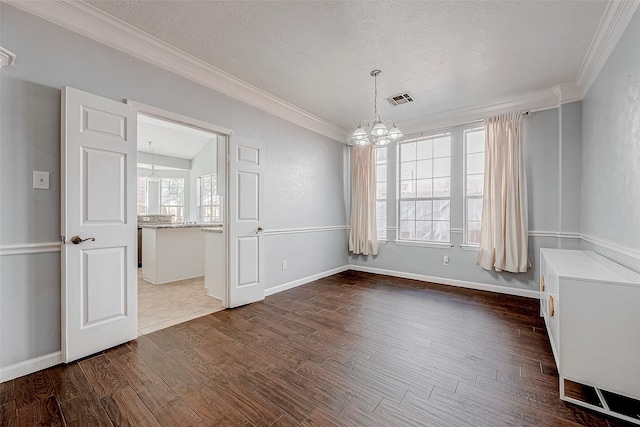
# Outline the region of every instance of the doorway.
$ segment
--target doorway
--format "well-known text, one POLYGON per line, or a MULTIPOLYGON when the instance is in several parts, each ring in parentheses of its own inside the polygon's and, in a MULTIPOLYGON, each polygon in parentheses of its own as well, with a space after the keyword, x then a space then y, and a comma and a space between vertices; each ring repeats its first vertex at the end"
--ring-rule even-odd
POLYGON ((136 194, 138 229, 138 333, 142 335, 225 309, 225 268, 224 213, 225 137, 211 131, 148 114, 137 113, 137 189, 136 194))

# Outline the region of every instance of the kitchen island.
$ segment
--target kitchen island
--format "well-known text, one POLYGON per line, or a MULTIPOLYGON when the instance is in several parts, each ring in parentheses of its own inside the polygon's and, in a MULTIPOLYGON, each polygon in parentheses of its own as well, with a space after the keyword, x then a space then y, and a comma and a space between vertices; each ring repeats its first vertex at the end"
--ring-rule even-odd
POLYGON ((215 224, 145 224, 141 225, 142 231, 142 274, 144 279, 157 285, 190 278, 204 276, 204 239, 202 227, 211 227, 215 224))

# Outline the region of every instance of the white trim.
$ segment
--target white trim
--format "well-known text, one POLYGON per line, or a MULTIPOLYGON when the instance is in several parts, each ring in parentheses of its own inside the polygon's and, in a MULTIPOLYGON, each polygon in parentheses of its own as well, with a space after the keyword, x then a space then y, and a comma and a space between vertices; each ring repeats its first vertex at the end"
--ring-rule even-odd
POLYGON ((29 374, 58 365, 58 364, 62 363, 61 351, 57 351, 52 353, 0 368, 0 382, 8 381, 29 374))
POLYGON ((581 239, 581 233, 562 232, 550 231, 529 231, 528 234, 531 237, 552 237, 556 238, 577 239, 581 239))
POLYGON ((576 84, 582 88, 583 98, 596 79, 627 26, 639 3, 638 0, 624 1, 609 1, 607 7, 599 24, 598 28, 576 77, 576 84))
POLYGON ((581 100, 583 96, 582 90, 575 83, 565 83, 551 88, 525 94, 476 107, 471 108, 451 110, 444 112, 403 122, 402 127, 406 135, 413 133, 426 132, 443 128, 466 124, 485 119, 491 116, 517 110, 539 111, 558 107, 558 98, 556 93, 560 88, 565 96, 562 100, 563 104, 581 100))
POLYGON ((296 287, 309 283, 316 280, 346 271, 350 268, 347 265, 340 267, 309 276, 267 289, 265 291, 265 297, 296 287))
POLYGON ((61 252, 61 242, 45 242, 43 243, 28 243, 13 245, 8 245, 0 246, 0 256, 15 255, 21 255, 39 253, 61 252))
POLYGON ((460 249, 467 251, 475 251, 475 252, 479 251, 479 245, 463 244, 461 244, 459 245, 460 249))
POLYGON ((15 61, 16 55, 8 50, 0 46, 0 68, 12 65, 15 61))
POLYGON ((418 241, 398 240, 394 240, 394 243, 399 246, 411 246, 416 247, 431 248, 448 249, 454 246, 449 242, 428 242, 418 241))
POLYGON ((277 235, 292 234, 307 233, 316 232, 335 231, 348 230, 350 226, 344 225, 339 226, 333 226, 315 227, 295 228, 283 229, 279 229, 265 230, 262 234, 266 236, 277 235))
POLYGON ((231 135, 233 132, 229 129, 215 125, 211 123, 203 121, 152 106, 135 101, 127 100, 127 104, 130 105, 136 109, 137 113, 152 116, 166 121, 173 122, 177 124, 195 128, 199 130, 204 130, 225 136, 231 135))
POLYGON ((463 228, 450 228, 450 233, 453 234, 462 234, 463 232, 463 228))
POLYGON ((518 296, 530 298, 539 299, 539 292, 535 291, 495 285, 444 278, 396 271, 369 267, 351 264, 353 265, 348 265, 348 269, 358 271, 409 279, 465 288, 518 296))
POLYGON ((600 238, 595 236, 583 234, 581 235, 581 239, 588 242, 619 253, 626 256, 640 260, 640 248, 633 247, 619 244, 611 241, 600 238))
POLYGON ((325 136, 344 143, 348 137, 348 132, 287 102, 175 48, 160 40, 83 2, 58 0, 41 2, 12 0, 6 0, 11 5, 106 45, 162 68, 235 99, 325 136))

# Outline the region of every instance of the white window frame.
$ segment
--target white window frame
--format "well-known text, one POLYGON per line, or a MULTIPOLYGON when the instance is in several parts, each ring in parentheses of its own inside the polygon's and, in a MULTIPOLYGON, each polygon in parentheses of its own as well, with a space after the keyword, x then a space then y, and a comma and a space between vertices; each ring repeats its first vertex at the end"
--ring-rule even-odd
MULTIPOLYGON (((453 147, 453 133, 451 128, 444 131, 435 131, 432 133, 422 135, 418 138, 409 139, 398 143, 397 148, 397 156, 396 165, 397 169, 396 178, 397 182, 396 211, 396 238, 395 243, 399 245, 416 246, 452 247, 451 240, 451 219, 452 215, 451 208, 452 193, 453 147), (430 139, 434 140, 443 137, 449 137, 449 155, 436 158, 449 158, 449 197, 439 196, 423 197, 418 197, 417 192, 417 178, 415 178, 416 186, 416 197, 412 198, 402 198, 402 165, 403 161, 402 154, 402 145, 406 144, 430 139), (449 241, 409 239, 401 237, 402 230, 401 223, 402 219, 401 214, 401 207, 402 201, 426 201, 449 200, 449 241)), ((429 179, 434 179, 432 170, 432 177, 429 179)), ((435 222, 432 218, 431 223, 435 222)))
POLYGON ((196 199, 198 210, 198 221, 201 223, 207 223, 222 222, 222 215, 221 196, 217 195, 217 174, 207 174, 209 175, 198 176, 196 182, 196 199), (206 179, 210 179, 211 184, 210 193, 210 203, 205 203, 203 192, 203 186, 202 182, 206 179), (206 215, 204 211, 209 208, 212 212, 217 210, 217 215, 206 215))
MULTIPOLYGON (((483 200, 483 194, 470 196, 467 194, 468 190, 467 185, 468 180, 467 165, 468 148, 467 147, 467 135, 470 133, 482 130, 486 132, 486 126, 482 123, 475 123, 463 129, 463 243, 461 246, 464 248, 477 249, 479 246, 479 242, 473 242, 468 239, 468 226, 469 222, 468 217, 468 200, 473 199, 483 200)), ((484 170, 482 175, 484 180, 484 170)))
POLYGON ((176 215, 173 219, 174 222, 181 223, 186 221, 186 179, 183 177, 162 177, 160 181, 159 189, 160 193, 159 204, 161 214, 171 214, 163 210, 166 208, 169 210, 176 208, 182 208, 182 218, 180 218, 176 215), (169 205, 163 203, 165 200, 162 193, 163 185, 166 181, 177 180, 182 182, 182 188, 183 192, 181 205, 169 205))
POLYGON ((137 176, 136 185, 136 199, 137 211, 140 206, 143 206, 138 203, 138 192, 141 181, 144 183, 144 212, 137 212, 138 215, 143 214, 149 214, 149 208, 148 185, 148 181, 147 177, 143 176, 137 176))
POLYGON ((388 165, 388 157, 389 153, 388 146, 381 146, 375 148, 376 186, 376 224, 378 241, 387 242, 388 204, 388 174, 389 170, 388 165), (384 211, 385 215, 384 222, 384 226, 381 228, 378 227, 381 225, 378 221, 377 212, 377 207, 379 202, 384 202, 384 211), (382 181, 378 175, 378 166, 385 166, 386 170, 385 179, 382 181), (385 189, 385 198, 378 198, 378 186, 384 183, 385 189), (378 152, 384 151, 386 155, 384 163, 378 160, 378 152))

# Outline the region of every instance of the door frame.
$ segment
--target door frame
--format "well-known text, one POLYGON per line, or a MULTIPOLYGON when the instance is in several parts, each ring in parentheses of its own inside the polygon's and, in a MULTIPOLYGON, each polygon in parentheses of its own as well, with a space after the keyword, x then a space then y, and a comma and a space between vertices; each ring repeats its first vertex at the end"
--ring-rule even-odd
POLYGON ((225 259, 225 299, 223 302, 224 307, 228 309, 229 299, 229 294, 230 258, 229 249, 230 245, 229 220, 229 208, 231 201, 229 191, 229 167, 228 163, 229 151, 229 140, 233 132, 232 130, 203 121, 162 109, 135 101, 127 100, 126 103, 134 108, 137 114, 147 115, 159 119, 217 134, 223 140, 225 169, 224 173, 225 177, 225 200, 223 202, 223 227, 225 238, 225 247, 224 251, 225 259))

